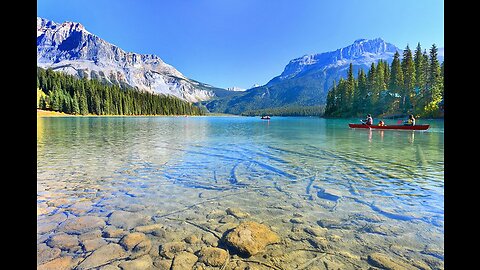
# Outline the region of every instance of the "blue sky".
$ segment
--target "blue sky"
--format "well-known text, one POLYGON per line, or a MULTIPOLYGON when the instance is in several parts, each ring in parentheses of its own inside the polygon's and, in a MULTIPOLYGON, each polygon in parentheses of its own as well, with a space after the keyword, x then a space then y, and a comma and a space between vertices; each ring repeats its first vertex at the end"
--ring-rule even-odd
POLYGON ((236 87, 249 88, 256 83, 262 85, 281 73, 290 60, 307 54, 327 52, 350 45, 355 39, 364 38, 370 39, 380 37, 402 49, 408 44, 414 49, 419 41, 425 50, 434 43, 439 47, 444 47, 444 0, 289 0, 145 0, 141 1, 125 0, 37 0, 37 16, 52 20, 56 22, 73 21, 82 23, 87 30, 129 52, 155 54, 190 78, 219 87, 236 87))

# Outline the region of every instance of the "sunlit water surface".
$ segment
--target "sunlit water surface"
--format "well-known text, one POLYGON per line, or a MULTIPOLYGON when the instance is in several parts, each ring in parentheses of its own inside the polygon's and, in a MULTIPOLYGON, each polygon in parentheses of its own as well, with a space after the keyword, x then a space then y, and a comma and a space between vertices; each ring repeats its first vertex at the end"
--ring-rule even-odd
MULTIPOLYGON (((444 198, 444 128, 442 120, 417 120, 432 125, 428 131, 374 131, 347 128, 349 122, 358 123, 358 119, 343 120, 308 117, 274 117, 269 121, 248 117, 53 117, 38 118, 37 139, 37 203, 40 210, 37 220, 43 223, 58 220, 59 213, 69 218, 87 215, 103 217, 107 221, 111 211, 122 210, 138 213, 148 218, 148 224, 161 223, 172 232, 169 239, 151 239, 156 243, 181 240, 188 234, 209 234, 192 223, 214 230, 226 222, 207 216, 213 211, 236 207, 251 215, 247 219, 266 224, 281 236, 284 242, 272 246, 265 253, 281 250, 272 256, 283 257, 276 265, 285 269, 299 268, 308 261, 310 269, 320 269, 329 263, 348 269, 368 268, 371 264, 367 256, 375 251, 417 267, 443 268, 444 198), (325 235, 328 257, 317 259, 314 249, 320 245, 305 235, 305 227, 328 229, 325 235)), ((38 232, 38 244, 46 242, 56 230, 38 232)), ((81 250, 71 254, 64 250, 61 254, 81 258, 90 254, 81 250)), ((275 260, 263 257, 264 261, 272 265, 275 260)), ((395 124, 394 120, 387 120, 385 124, 395 124)), ((233 223, 238 224, 241 220, 234 219, 233 223)))

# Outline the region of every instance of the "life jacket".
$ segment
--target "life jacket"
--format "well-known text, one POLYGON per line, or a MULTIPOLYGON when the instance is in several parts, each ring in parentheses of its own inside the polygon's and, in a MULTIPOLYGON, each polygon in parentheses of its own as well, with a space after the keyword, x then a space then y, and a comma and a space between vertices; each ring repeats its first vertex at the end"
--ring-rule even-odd
POLYGON ((373 120, 372 117, 367 117, 366 122, 367 125, 372 125, 373 124, 373 120))

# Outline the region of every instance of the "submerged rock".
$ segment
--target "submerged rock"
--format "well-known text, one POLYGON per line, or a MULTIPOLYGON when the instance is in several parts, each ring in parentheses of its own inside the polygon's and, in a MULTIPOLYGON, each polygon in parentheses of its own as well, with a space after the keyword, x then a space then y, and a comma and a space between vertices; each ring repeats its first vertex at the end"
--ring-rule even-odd
POLYGON ((325 251, 327 249, 328 245, 328 240, 322 237, 316 237, 308 239, 308 241, 313 247, 318 249, 321 250, 325 251))
POLYGON ((235 217, 239 219, 247 218, 251 215, 243 211, 238 208, 229 208, 227 209, 226 210, 227 214, 235 217))
POLYGON ((379 253, 373 253, 368 256, 368 262, 372 265, 379 268, 389 270, 411 270, 416 269, 416 267, 411 266, 397 259, 395 259, 389 256, 379 253))
POLYGON ((96 238, 94 239, 89 239, 82 241, 82 245, 85 252, 89 252, 97 249, 102 246, 106 245, 108 243, 102 238, 96 238))
POLYGON ((180 252, 179 254, 175 255, 171 268, 171 270, 188 270, 193 269, 194 264, 197 262, 198 258, 193 254, 186 252, 180 252))
POLYGON ((62 250, 66 250, 72 252, 74 252, 80 249, 78 237, 75 235, 70 235, 63 233, 59 233, 61 234, 54 235, 51 237, 49 239, 46 243, 49 247, 56 248, 58 248, 62 250))
POLYGON ((37 266, 37 270, 68 270, 73 268, 71 264, 75 264, 71 256, 67 256, 63 257, 57 258, 41 265, 37 266))
POLYGON ((236 221, 234 217, 230 215, 226 215, 228 216, 225 216, 219 220, 219 223, 232 223, 236 221))
POLYGON ((304 231, 309 234, 317 237, 322 236, 324 236, 328 230, 324 228, 319 227, 321 228, 306 227, 305 229, 304 227, 304 231))
POLYGON ((126 258, 127 254, 121 246, 117 244, 111 243, 106 245, 105 245, 96 250, 89 256, 77 266, 76 270, 85 270, 105 265, 115 260, 126 258))
POLYGON ((227 231, 236 227, 237 225, 238 227, 238 223, 226 223, 224 224, 223 224, 215 228, 215 231, 222 233, 222 234, 227 231))
POLYGON ((117 228, 113 226, 107 226, 109 227, 105 228, 102 235, 107 238, 119 238, 125 235, 126 233, 124 230, 117 228))
POLYGON ((122 269, 117 266, 112 264, 108 264, 108 265, 103 266, 97 269, 100 270, 120 270, 122 269))
POLYGON ((154 259, 153 263, 156 268, 160 270, 169 270, 171 269, 172 261, 174 260, 170 259, 161 259, 157 257, 158 258, 154 259))
POLYGON ((54 222, 45 222, 43 223, 38 223, 37 226, 37 234, 44 234, 52 231, 58 227, 58 223, 54 222))
POLYGON ((102 234, 103 233, 99 230, 95 230, 84 234, 78 236, 78 237, 80 241, 91 240, 99 238, 101 238, 102 234))
POLYGON ((187 243, 191 244, 195 244, 199 242, 200 240, 199 238, 194 235, 191 235, 187 237, 183 240, 187 243))
POLYGON ((150 250, 152 246, 151 240, 147 238, 145 234, 137 232, 135 232, 125 236, 120 240, 119 244, 123 246, 127 251, 132 251, 131 259, 148 253, 150 250))
POLYGON ((150 233, 156 236, 160 236, 161 237, 165 236, 166 233, 161 224, 153 224, 149 225, 139 226, 135 228, 135 231, 143 233, 150 233))
POLYGON ((218 247, 218 238, 217 238, 211 234, 203 234, 202 237, 202 241, 207 245, 216 247, 217 245, 218 247))
POLYGON ((226 214, 225 211, 216 209, 211 211, 207 214, 206 218, 209 219, 214 219, 222 217, 226 214))
POLYGON ((149 218, 140 214, 131 212, 123 211, 113 211, 108 217, 108 224, 116 226, 116 227, 129 230, 139 226, 146 225, 149 220, 149 218))
POLYGON ((162 245, 160 249, 160 255, 167 258, 171 259, 174 258, 175 254, 179 253, 186 250, 186 244, 182 242, 170 242, 162 245))
POLYGON ((123 246, 126 250, 131 250, 137 245, 141 242, 146 241, 150 241, 146 236, 145 234, 139 232, 135 232, 126 235, 120 240, 119 244, 123 246))
POLYGON ((133 260, 126 261, 120 262, 119 267, 123 270, 152 270, 154 269, 153 262, 152 258, 148 255, 145 255, 141 257, 133 260))
POLYGON ((296 224, 302 224, 306 222, 301 218, 297 217, 293 218, 291 218, 290 221, 291 223, 296 224))
POLYGON ((50 261, 56 258, 60 255, 61 251, 59 248, 52 248, 48 246, 45 244, 41 244, 37 246, 37 265, 42 264, 46 262, 50 261))
POLYGON ((199 261, 204 263, 209 266, 218 267, 222 266, 225 263, 229 256, 227 251, 223 249, 212 247, 203 247, 198 253, 198 259, 199 261))
POLYGON ((350 226, 346 224, 344 224, 340 221, 339 220, 327 219, 322 219, 324 220, 319 220, 318 219, 317 224, 324 228, 333 229, 350 229, 350 226))
POLYGON ((236 250, 240 253, 250 256, 254 255, 264 250, 267 245, 279 242, 280 238, 277 234, 272 231, 265 225, 251 221, 242 223, 227 234, 224 239, 228 245, 236 250))
POLYGON ((81 234, 97 229, 105 227, 105 222, 102 218, 95 216, 83 216, 76 218, 70 218, 68 219, 58 227, 58 230, 70 234, 81 234))

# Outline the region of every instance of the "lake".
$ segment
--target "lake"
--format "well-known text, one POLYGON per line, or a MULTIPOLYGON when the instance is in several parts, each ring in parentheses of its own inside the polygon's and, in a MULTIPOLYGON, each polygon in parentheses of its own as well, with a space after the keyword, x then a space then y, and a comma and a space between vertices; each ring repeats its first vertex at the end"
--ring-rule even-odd
MULTIPOLYGON (((418 124, 428 123, 432 126, 426 131, 361 130, 348 128, 348 123, 359 123, 359 119, 326 119, 314 117, 274 117, 269 121, 253 117, 39 117, 37 125, 37 264, 63 264, 84 269, 109 265, 123 267, 135 259, 159 269, 169 269, 178 251, 195 254, 204 246, 225 248, 221 236, 244 221, 251 220, 264 224, 280 236, 281 242, 266 246, 263 252, 246 259, 230 251, 225 269, 243 269, 249 266, 258 269, 364 269, 371 267, 418 269, 444 269, 444 121, 417 119, 418 124), (151 246, 139 257, 120 251, 102 256, 97 250, 120 241, 122 236, 135 231, 143 231, 151 246), (167 254, 163 249, 171 242, 180 247, 167 254)), ((387 120, 386 124, 395 124, 396 120, 387 120)), ((205 264, 199 262, 195 264, 198 269, 205 264)))

